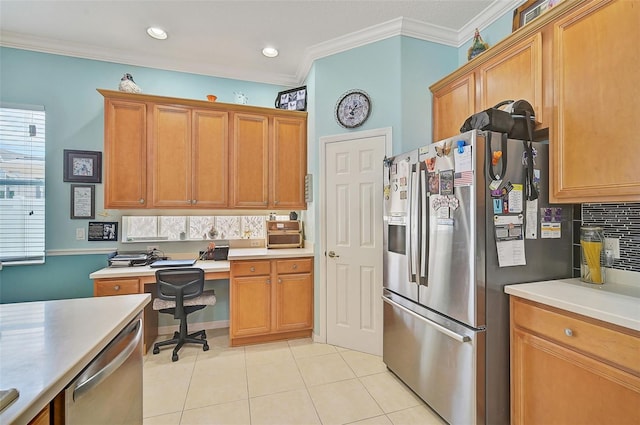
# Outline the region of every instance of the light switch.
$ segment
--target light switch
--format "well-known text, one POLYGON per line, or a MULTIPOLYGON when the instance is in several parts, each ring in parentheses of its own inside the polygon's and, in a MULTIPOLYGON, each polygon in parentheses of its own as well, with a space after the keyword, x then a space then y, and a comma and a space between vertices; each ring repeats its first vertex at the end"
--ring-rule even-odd
POLYGON ((85 240, 85 229, 83 228, 76 228, 76 240, 85 240))

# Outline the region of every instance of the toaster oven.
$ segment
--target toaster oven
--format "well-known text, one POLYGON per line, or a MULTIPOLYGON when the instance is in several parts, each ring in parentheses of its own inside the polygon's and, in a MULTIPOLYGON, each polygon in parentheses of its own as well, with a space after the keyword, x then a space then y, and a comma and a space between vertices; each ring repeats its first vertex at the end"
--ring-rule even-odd
POLYGON ((267 238, 266 242, 267 248, 298 248, 303 247, 303 240, 301 224, 299 220, 279 221, 267 220, 267 238))

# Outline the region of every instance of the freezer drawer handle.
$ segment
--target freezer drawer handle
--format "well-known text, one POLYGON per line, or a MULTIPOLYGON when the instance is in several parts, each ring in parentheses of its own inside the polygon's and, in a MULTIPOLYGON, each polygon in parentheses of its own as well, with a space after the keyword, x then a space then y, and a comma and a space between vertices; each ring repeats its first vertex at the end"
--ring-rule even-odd
POLYGON ((77 383, 73 391, 73 400, 76 401, 107 378, 121 366, 130 356, 136 349, 142 337, 142 318, 139 319, 131 323, 122 333, 126 333, 131 334, 135 332, 135 335, 124 349, 108 364, 101 369, 95 374, 79 383, 77 383))
POLYGON ((467 336, 461 335, 448 329, 445 327, 422 316, 387 298, 382 296, 383 301, 415 317, 416 318, 425 322, 439 331, 444 334, 460 342, 469 342, 471 339, 467 336))

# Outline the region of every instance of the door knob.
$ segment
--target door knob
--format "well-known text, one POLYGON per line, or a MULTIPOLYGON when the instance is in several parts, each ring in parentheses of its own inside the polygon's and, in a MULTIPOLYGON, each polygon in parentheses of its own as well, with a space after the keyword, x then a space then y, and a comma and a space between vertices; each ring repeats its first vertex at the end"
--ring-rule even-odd
POLYGON ((338 255, 333 251, 329 251, 328 254, 329 257, 332 258, 337 258, 340 256, 338 255))

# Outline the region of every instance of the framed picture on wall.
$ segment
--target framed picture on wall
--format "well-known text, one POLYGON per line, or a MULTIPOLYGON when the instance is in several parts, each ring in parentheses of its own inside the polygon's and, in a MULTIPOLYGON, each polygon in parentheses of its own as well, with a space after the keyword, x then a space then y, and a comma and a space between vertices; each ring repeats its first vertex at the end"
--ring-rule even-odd
POLYGON ((95 185, 91 185, 71 184, 71 191, 70 216, 71 219, 95 219, 95 185))
POLYGON ((63 169, 63 182, 92 183, 101 183, 102 172, 101 165, 102 153, 98 151, 66 150, 63 151, 64 158, 63 169))
POLYGON ((275 101, 275 107, 279 109, 292 110, 302 111, 306 111, 307 105, 307 91, 306 86, 302 86, 294 89, 279 92, 277 97, 275 101))
POLYGON ((528 0, 514 11, 512 27, 512 32, 524 26, 563 0, 528 0))
POLYGON ((88 235, 88 241, 118 241, 118 222, 89 222, 88 235))

